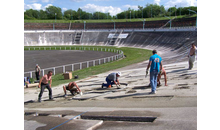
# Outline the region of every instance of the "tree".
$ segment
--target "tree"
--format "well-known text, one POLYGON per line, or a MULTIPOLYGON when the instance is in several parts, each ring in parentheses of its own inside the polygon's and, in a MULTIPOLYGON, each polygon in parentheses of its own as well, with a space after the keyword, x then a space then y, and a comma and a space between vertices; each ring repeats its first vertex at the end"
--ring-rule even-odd
POLYGON ((30 10, 26 10, 24 13, 24 15, 27 17, 25 18, 38 19, 39 17, 39 12, 37 10, 29 9, 30 10))
POLYGON ((137 13, 138 18, 142 18, 143 16, 142 15, 143 11, 143 7, 138 5, 138 9, 139 9, 137 13))
MULTIPOLYGON (((181 7, 177 9, 177 14, 180 15, 180 9, 181 11, 181 15, 189 15, 189 10, 188 9, 192 10, 196 12, 197 12, 197 7, 191 6, 187 7, 183 7, 185 8, 181 7)), ((190 14, 196 14, 191 12, 190 12, 190 14)))
POLYGON ((126 18, 125 15, 126 17, 126 12, 124 11, 120 13, 119 13, 116 15, 118 19, 125 19, 126 18))
POLYGON ((40 10, 39 13, 39 19, 47 19, 47 12, 42 10, 40 10))
POLYGON ((145 8, 144 9, 144 17, 147 18, 155 17, 159 16, 165 12, 166 12, 164 6, 160 6, 156 4, 147 4, 145 8))
POLYGON ((175 11, 177 11, 176 7, 170 7, 168 10, 169 15, 174 16, 175 16, 175 11))
MULTIPOLYGON (((160 6, 156 4, 148 4, 144 7, 140 6, 138 6, 138 10, 132 10, 130 7, 129 9, 122 12, 117 14, 117 15, 112 17, 109 13, 95 12, 94 14, 84 11, 80 8, 76 11, 71 9, 64 11, 64 18, 67 19, 71 20, 94 19, 110 19, 114 18, 121 19, 130 19, 130 15, 131 17, 132 18, 143 18, 148 18, 162 16, 166 15, 168 16, 170 15, 175 16, 175 11, 177 16, 181 14, 182 15, 196 14, 194 13, 189 11, 188 9, 192 10, 196 12, 197 12, 197 7, 192 6, 186 7, 179 7, 178 9, 175 7, 171 7, 166 11, 163 5, 160 6)), ((56 19, 62 19, 62 13, 61 8, 53 6, 48 6, 45 11, 43 10, 36 10, 30 9, 25 11, 24 14, 24 19, 52 19, 54 20, 56 15, 56 19)))
POLYGON ((78 19, 80 20, 81 19, 81 15, 82 9, 79 8, 77 11, 78 19))
POLYGON ((79 17, 77 17, 77 12, 71 9, 67 10, 64 12, 64 17, 67 19, 71 20, 75 20, 79 17))
POLYGON ((50 6, 46 8, 47 16, 49 19, 55 19, 55 13, 56 15, 56 19, 62 19, 62 13, 61 8, 53 6, 50 6))

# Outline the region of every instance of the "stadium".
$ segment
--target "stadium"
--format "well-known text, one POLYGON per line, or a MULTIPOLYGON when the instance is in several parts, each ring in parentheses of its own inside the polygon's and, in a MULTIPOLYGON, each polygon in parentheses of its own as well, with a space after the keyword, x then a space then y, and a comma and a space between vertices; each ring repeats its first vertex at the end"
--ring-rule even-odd
POLYGON ((197 22, 196 18, 183 18, 177 19, 156 21, 124 23, 49 23, 24 23, 24 55, 25 67, 24 77, 36 78, 34 72, 35 64, 39 64, 42 71, 41 76, 45 75, 50 69, 53 73, 52 79, 57 80, 52 83, 53 100, 48 100, 48 92, 46 88, 42 98, 42 103, 37 101, 40 90, 36 85, 32 87, 24 88, 24 125, 25 129, 61 129, 92 130, 117 130, 121 129, 130 130, 136 129, 138 130, 147 129, 160 130, 164 129, 175 130, 197 129, 197 62, 194 63, 193 69, 188 69, 188 57, 189 50, 192 44, 197 45, 197 22), (161 81, 162 85, 157 87, 157 94, 148 94, 151 90, 150 84, 150 76, 145 76, 146 69, 153 50, 157 50, 158 55, 162 56, 163 66, 167 74, 167 82, 168 86, 164 86, 164 79, 162 75, 161 81), (102 88, 102 83, 104 83, 107 75, 113 72, 121 72, 119 79, 121 85, 119 90, 114 84, 112 88, 102 88), (63 86, 72 81, 75 81, 81 90, 83 94, 73 96, 69 93, 64 98, 63 86), (71 72, 71 79, 64 79, 63 74, 71 72), (110 66, 117 66, 117 68, 110 68, 110 66), (131 59, 132 55, 138 56, 131 59), (101 71, 95 71, 96 68, 101 71), (172 20, 172 27, 170 26, 172 20))

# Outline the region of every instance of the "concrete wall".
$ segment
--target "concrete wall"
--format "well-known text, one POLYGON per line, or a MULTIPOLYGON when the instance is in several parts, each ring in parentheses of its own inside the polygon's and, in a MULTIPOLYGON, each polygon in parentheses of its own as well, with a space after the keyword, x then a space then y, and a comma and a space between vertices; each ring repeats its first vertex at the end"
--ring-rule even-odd
MULTIPOLYGON (((156 30, 148 31, 123 31, 122 33, 128 33, 128 37, 125 39, 116 40, 113 42, 115 46, 120 46, 142 48, 153 50, 154 49, 158 50, 164 57, 165 61, 169 61, 169 63, 174 62, 187 60, 187 56, 188 50, 193 42, 197 46, 197 30, 175 30, 163 31, 154 31, 156 30)), ((67 32, 63 31, 59 31, 55 32, 51 31, 48 32, 44 31, 39 32, 29 31, 30 32, 25 31, 24 36, 24 45, 27 46, 50 45, 91 45, 108 46, 112 45, 111 39, 107 37, 111 33, 115 33, 119 34, 121 31, 115 32, 111 32, 107 31, 82 31, 81 39, 81 43, 74 43, 74 37, 77 32, 75 31, 71 31, 67 32)))
MULTIPOLYGON (((128 31, 130 32, 122 31, 124 32, 118 31, 113 32, 105 31, 100 31, 95 32, 91 31, 79 31, 82 33, 81 38, 81 42, 78 44, 87 45, 108 45, 109 41, 113 39, 107 37, 110 33, 117 34, 124 33, 128 33, 128 37, 125 39, 121 39, 116 43, 115 44, 122 46, 132 46, 139 47, 148 46, 152 44, 155 45, 159 44, 165 46, 169 47, 171 43, 180 43, 184 42, 184 39, 191 37, 195 39, 196 42, 197 40, 197 31, 177 31, 173 30, 175 31, 154 31, 144 32, 128 31)), ((61 32, 63 31, 51 32, 44 31, 40 32, 36 32, 32 31, 34 32, 25 32, 24 35, 24 44, 25 46, 42 45, 73 45, 74 43, 74 39, 76 35, 77 31, 61 32)))

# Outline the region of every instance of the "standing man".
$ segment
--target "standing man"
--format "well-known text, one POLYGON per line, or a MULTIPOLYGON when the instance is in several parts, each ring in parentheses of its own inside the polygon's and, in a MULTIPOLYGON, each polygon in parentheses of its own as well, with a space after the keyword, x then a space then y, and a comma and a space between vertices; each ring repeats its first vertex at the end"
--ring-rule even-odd
POLYGON ((149 67, 150 69, 150 81, 151 89, 152 89, 150 93, 150 94, 154 94, 156 93, 157 81, 157 77, 162 68, 162 59, 158 54, 157 56, 157 51, 155 50, 152 51, 153 55, 150 57, 149 61, 146 71, 146 76, 148 73, 149 67))
POLYGON ((40 66, 39 67, 37 63, 35 69, 36 79, 39 80, 40 72, 41 71, 40 66))
POLYGON ((192 42, 191 47, 188 54, 189 62, 189 68, 187 69, 191 70, 193 67, 195 61, 197 50, 197 49, 194 43, 193 44, 192 42))
MULTIPOLYGON (((118 78, 119 77, 121 76, 121 72, 116 72, 118 73, 112 73, 107 76, 106 79, 107 84, 102 83, 104 84, 102 84, 102 89, 105 85, 105 87, 111 88, 113 83, 114 84, 115 84, 120 86, 120 84, 118 78)), ((118 86, 116 87, 120 88, 118 86)))
POLYGON ((52 81, 52 71, 49 71, 48 74, 44 75, 40 80, 38 88, 41 88, 38 98, 38 102, 41 102, 41 98, 45 88, 47 88, 49 92, 49 99, 52 100, 53 99, 52 96, 52 91, 51 87, 52 81), (50 81, 50 84, 47 82, 50 81))

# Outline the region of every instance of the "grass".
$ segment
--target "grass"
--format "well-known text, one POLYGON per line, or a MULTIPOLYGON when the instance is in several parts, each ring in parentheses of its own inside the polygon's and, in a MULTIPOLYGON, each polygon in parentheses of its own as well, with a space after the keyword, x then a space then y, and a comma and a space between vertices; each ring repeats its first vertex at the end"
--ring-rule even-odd
MULTIPOLYGON (((148 60, 152 53, 151 51, 145 49, 133 48, 123 47, 119 48, 113 47, 104 47, 106 48, 122 50, 126 56, 127 57, 116 61, 111 62, 100 65, 87 68, 80 70, 79 70, 72 72, 74 78, 74 75, 78 75, 79 77, 77 80, 83 79, 90 76, 95 75, 106 72, 112 70, 120 68, 133 64, 138 63, 143 61, 148 60)), ((71 81, 76 81, 76 79, 64 80, 64 76, 61 74, 57 74, 52 76, 52 87, 62 84, 68 83, 71 81)), ((103 48, 103 46, 94 46, 97 48, 103 48)), ((93 46, 85 46, 88 47, 95 47, 93 46)), ((25 47, 25 51, 27 48, 28 47, 25 47)), ((62 47, 64 47, 63 45, 62 47)), ((104 82, 104 79, 103 80, 104 82)))
MULTIPOLYGON (((115 22, 140 22, 144 19, 146 20, 144 21, 151 21, 166 20, 170 20, 166 17, 156 17, 154 18, 137 18, 129 20, 131 19, 127 18, 129 19, 114 19, 113 21, 109 19, 92 20, 91 19, 81 20, 56 20, 57 21, 53 20, 24 20, 24 23, 54 23, 54 22, 57 23, 71 23, 69 22, 74 23, 84 23, 85 20, 87 24, 88 23, 110 23, 114 21, 115 22)), ((195 14, 190 16, 186 15, 177 16, 177 18, 190 17, 196 17, 197 15, 195 14)), ((170 16, 171 19, 175 17, 176 16, 170 16)))

